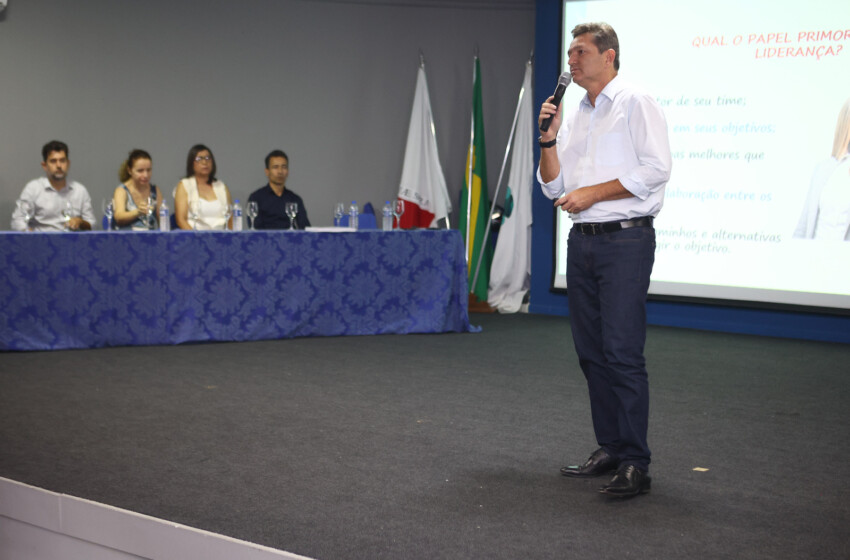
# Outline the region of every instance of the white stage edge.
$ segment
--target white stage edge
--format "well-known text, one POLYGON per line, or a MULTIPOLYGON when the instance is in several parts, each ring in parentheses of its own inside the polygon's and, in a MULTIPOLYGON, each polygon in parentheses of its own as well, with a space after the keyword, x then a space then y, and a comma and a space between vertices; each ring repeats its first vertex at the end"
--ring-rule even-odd
POLYGON ((0 560, 127 560, 131 559, 230 560, 311 560, 306 557, 258 545, 71 496, 55 493, 0 477, 0 560))

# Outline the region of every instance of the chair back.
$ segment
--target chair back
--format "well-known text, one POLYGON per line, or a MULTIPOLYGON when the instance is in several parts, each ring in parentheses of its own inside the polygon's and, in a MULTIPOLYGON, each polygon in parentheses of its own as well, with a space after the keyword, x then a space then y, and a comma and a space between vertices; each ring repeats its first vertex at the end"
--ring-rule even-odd
POLYGON ((358 229, 378 229, 376 218, 374 213, 364 213, 359 215, 358 220, 358 229))

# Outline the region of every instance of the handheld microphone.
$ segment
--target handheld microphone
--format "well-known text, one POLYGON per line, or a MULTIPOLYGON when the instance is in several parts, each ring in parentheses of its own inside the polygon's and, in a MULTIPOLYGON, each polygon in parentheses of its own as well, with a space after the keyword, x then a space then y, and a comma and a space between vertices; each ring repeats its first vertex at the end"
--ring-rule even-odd
MULTIPOLYGON (((563 72, 559 78, 551 103, 557 106, 559 106, 566 89, 571 82, 571 77, 569 72, 563 72)), ((554 115, 551 115, 543 120, 539 127, 541 132, 546 132, 549 128, 554 115)))

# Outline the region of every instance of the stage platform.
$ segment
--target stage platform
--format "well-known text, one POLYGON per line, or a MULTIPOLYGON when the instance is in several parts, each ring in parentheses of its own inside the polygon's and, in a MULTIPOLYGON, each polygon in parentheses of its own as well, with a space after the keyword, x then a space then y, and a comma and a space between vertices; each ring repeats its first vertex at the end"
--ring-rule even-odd
POLYGON ((0 560, 119 560, 173 558, 186 560, 311 560, 305 557, 284 552, 139 514, 106 505, 48 491, 0 477, 0 560))
MULTIPOLYGON (((731 558, 844 558, 849 557, 850 491, 841 468, 850 460, 846 411, 850 390, 849 345, 650 327, 646 350, 651 388, 652 492, 625 502, 609 500, 595 492, 603 480, 571 480, 559 475, 560 466, 584 459, 594 448, 585 385, 572 349, 567 318, 492 314, 471 316, 482 333, 324 337, 237 343, 215 343, 0 354, 0 474, 6 487, 30 491, 26 484, 46 491, 48 509, 64 515, 94 502, 154 521, 221 536, 195 540, 237 539, 270 555, 288 554, 323 560, 372 559, 731 558)), ((182 546, 180 538, 132 530, 123 535, 148 547, 141 557, 192 558, 165 548, 182 546)), ((32 527, 27 514, 1 500, 0 545, 32 527)), ((0 551, 1 560, 22 558, 0 551)))

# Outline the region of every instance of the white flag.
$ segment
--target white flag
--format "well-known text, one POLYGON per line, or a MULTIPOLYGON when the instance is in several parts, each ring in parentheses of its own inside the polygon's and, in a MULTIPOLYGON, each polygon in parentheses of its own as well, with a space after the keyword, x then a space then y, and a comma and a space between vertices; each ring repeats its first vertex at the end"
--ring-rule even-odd
POLYGON ((529 61, 526 68, 520 99, 518 103, 518 111, 505 207, 506 218, 500 228, 490 273, 488 304, 503 313, 514 313, 520 310, 524 296, 530 288, 531 258, 532 194, 534 173, 533 162, 533 140, 536 127, 533 121, 532 90, 532 66, 529 61))
POLYGON ((410 122, 398 198, 405 201, 405 209, 401 219, 401 226, 406 228, 415 227, 435 227, 441 219, 448 225, 448 217, 452 209, 443 172, 440 164, 424 65, 420 65, 418 73, 412 112, 410 122))

